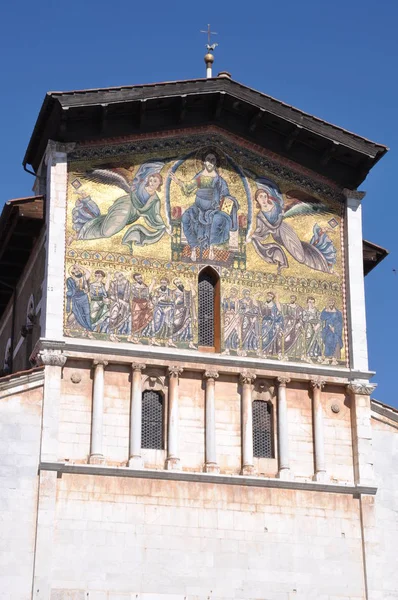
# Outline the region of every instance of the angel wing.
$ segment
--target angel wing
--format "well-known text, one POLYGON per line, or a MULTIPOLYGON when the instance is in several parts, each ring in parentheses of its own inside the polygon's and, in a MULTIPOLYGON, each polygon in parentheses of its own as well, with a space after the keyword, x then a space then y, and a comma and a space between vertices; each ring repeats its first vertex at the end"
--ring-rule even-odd
POLYGON ((309 215, 327 212, 327 208, 321 203, 321 201, 307 193, 300 190, 296 190, 292 189, 285 193, 286 203, 286 209, 284 214, 285 218, 301 215, 309 215))
POLYGON ((127 193, 130 193, 131 187, 125 177, 119 173, 112 170, 104 169, 95 169, 81 174, 81 176, 88 180, 93 182, 111 185, 119 187, 127 193))

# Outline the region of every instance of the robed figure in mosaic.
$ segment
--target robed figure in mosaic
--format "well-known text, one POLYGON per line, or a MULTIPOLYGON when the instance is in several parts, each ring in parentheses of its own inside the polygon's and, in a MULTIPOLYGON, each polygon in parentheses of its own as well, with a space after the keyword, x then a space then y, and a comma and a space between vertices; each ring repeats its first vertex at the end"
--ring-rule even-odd
MULTIPOLYGON (((255 194, 255 200, 259 210, 256 217, 256 228, 249 239, 257 252, 265 262, 277 265, 278 273, 289 266, 286 250, 296 261, 307 266, 312 269, 327 273, 331 273, 330 261, 334 259, 331 240, 322 239, 322 244, 315 237, 309 242, 301 241, 292 227, 283 219, 297 213, 297 209, 284 212, 284 200, 278 186, 267 178, 260 178, 255 181, 258 188, 255 194), (267 241, 271 235, 273 242, 267 241)), ((304 210, 311 212, 317 212, 307 204, 304 210)))
POLYGON ((116 186, 126 192, 111 205, 106 214, 101 214, 97 204, 89 196, 78 199, 72 212, 73 227, 77 233, 78 240, 87 240, 109 238, 124 229, 127 225, 131 225, 123 236, 122 243, 132 248, 134 244, 141 246, 158 242, 167 230, 166 226, 160 213, 161 203, 158 193, 161 188, 163 181, 160 171, 165 163, 158 161, 141 164, 131 184, 129 181, 130 171, 126 169, 95 169, 83 175, 87 179, 99 183, 116 186), (146 226, 136 222, 142 216, 146 226))
POLYGON ((171 170, 170 177, 181 189, 185 196, 195 194, 195 202, 184 213, 182 217, 182 225, 184 234, 191 249, 191 261, 197 261, 196 248, 202 253, 209 248, 209 261, 214 259, 214 247, 228 242, 231 231, 237 231, 238 225, 237 213, 239 206, 237 199, 230 195, 227 182, 217 171, 217 158, 214 153, 210 152, 204 156, 203 167, 189 183, 182 182, 171 170))

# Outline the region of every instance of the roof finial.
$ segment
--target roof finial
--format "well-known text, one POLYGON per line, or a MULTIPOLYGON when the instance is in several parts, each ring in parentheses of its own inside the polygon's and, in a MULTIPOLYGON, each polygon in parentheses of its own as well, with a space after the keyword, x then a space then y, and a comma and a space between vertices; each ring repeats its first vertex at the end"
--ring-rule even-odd
POLYGON ((217 35, 217 32, 212 32, 209 23, 206 31, 202 30, 201 29, 201 33, 207 34, 208 38, 208 42, 206 45, 207 51, 208 51, 204 58, 206 65, 206 78, 212 78, 212 65, 214 61, 214 56, 212 53, 218 45, 217 43, 210 44, 211 39, 211 35, 217 35))

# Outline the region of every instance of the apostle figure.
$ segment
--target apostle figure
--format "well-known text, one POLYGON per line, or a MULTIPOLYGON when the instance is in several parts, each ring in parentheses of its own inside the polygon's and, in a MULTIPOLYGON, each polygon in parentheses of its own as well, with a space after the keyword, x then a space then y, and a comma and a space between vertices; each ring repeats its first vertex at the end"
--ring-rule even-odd
POLYGON ((66 293, 67 300, 66 305, 66 312, 68 313, 67 324, 68 328, 73 329, 76 325, 82 327, 82 336, 92 337, 92 325, 90 311, 90 306, 88 294, 90 273, 87 269, 83 269, 77 262, 69 270, 70 275, 66 281, 67 292, 66 293))
POLYGON ((182 219, 182 228, 191 250, 191 261, 197 261, 196 248, 200 249, 200 255, 209 248, 208 260, 214 260, 214 246, 222 244, 229 241, 230 231, 237 231, 238 227, 237 213, 239 205, 236 199, 230 195, 227 183, 217 170, 217 158, 215 152, 207 152, 203 158, 203 167, 189 183, 183 183, 171 170, 170 177, 182 190, 187 197, 195 192, 195 203, 184 212, 182 219), (226 212, 222 208, 228 198, 230 205, 230 210, 226 212))
POLYGON ((123 272, 116 272, 114 278, 110 283, 109 294, 111 302, 109 316, 109 331, 111 341, 119 341, 118 334, 123 335, 128 335, 131 330, 131 318, 129 301, 130 291, 130 284, 123 272))
POLYGON ((109 308, 110 300, 108 296, 109 282, 109 273, 105 282, 105 272, 103 270, 96 270, 94 273, 95 281, 89 284, 89 289, 91 305, 91 319, 93 330, 97 332, 102 332, 107 331, 107 329, 109 318, 109 308))
POLYGON ((250 295, 250 290, 246 289, 243 292, 243 297, 239 302, 239 312, 241 320, 241 349, 240 354, 246 356, 248 352, 252 352, 257 353, 259 346, 259 308, 250 295))
POLYGON ((284 323, 283 336, 283 352, 291 359, 302 359, 305 355, 304 327, 303 322, 303 308, 297 304, 297 296, 293 295, 290 298, 290 303, 282 305, 282 310, 284 323))
POLYGON ((266 295, 266 302, 258 301, 261 313, 261 349, 264 356, 268 355, 272 356, 276 355, 281 358, 282 356, 282 337, 284 322, 280 304, 275 293, 269 291, 266 295))
POLYGON ((133 276, 133 280, 131 288, 131 295, 130 299, 131 303, 131 317, 132 321, 131 332, 131 336, 129 336, 128 341, 138 343, 140 337, 149 337, 152 333, 152 329, 148 328, 153 316, 153 305, 150 298, 152 289, 154 285, 154 280, 149 287, 144 281, 142 274, 136 272, 133 276))
POLYGON ((307 359, 314 359, 320 362, 322 354, 322 344, 321 327, 320 312, 315 305, 315 299, 312 297, 307 297, 307 307, 303 312, 303 319, 305 334, 305 352, 307 359))
POLYGON ((327 363, 330 359, 331 364, 336 365, 338 364, 337 360, 341 358, 341 350, 343 346, 342 334, 343 328, 343 319, 341 311, 336 308, 335 304, 335 300, 332 298, 328 300, 328 305, 321 313, 320 318, 323 326, 322 331, 322 339, 324 346, 324 355, 327 363))
POLYGON ((268 263, 276 265, 279 275, 282 269, 288 267, 288 260, 284 249, 298 262, 316 270, 328 273, 330 272, 328 262, 320 249, 310 243, 301 241, 291 226, 284 221, 290 210, 284 215, 284 201, 281 193, 276 185, 269 180, 262 178, 257 181, 258 188, 255 194, 255 200, 259 211, 256 217, 256 228, 248 240, 252 242, 257 253, 268 263), (269 235, 273 238, 274 242, 268 242, 269 235))
POLYGON ((197 349, 193 342, 193 323, 195 319, 196 311, 195 309, 194 294, 192 290, 186 289, 183 282, 180 278, 176 278, 172 281, 176 288, 173 293, 174 295, 174 312, 173 335, 173 341, 188 342, 188 347, 192 349, 197 349))
POLYGON ((167 340, 167 345, 175 347, 175 345, 172 340, 174 312, 174 303, 173 290, 169 287, 169 280, 166 278, 162 278, 158 287, 154 289, 151 298, 153 306, 153 316, 151 322, 142 334, 151 336, 151 343, 155 345, 160 345, 159 339, 163 340, 167 340))
POLYGON ((241 335, 241 317, 239 311, 239 301, 238 290, 236 287, 232 287, 229 296, 223 300, 222 304, 224 315, 224 345, 225 347, 224 354, 230 354, 230 350, 235 351, 239 350, 241 335))

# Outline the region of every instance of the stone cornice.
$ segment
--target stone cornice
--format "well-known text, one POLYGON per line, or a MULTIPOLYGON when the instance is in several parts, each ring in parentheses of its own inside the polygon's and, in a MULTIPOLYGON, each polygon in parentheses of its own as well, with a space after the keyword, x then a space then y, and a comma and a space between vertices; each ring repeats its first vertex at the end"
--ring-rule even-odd
POLYGON ((44 382, 44 368, 38 368, 37 370, 25 373, 15 373, 0 380, 0 398, 5 397, 11 394, 17 393, 18 388, 23 388, 22 391, 32 389, 43 386, 44 382))
POLYGON ((137 478, 156 480, 191 482, 257 487, 279 489, 288 489, 295 491, 323 492, 354 495, 362 494, 373 495, 377 494, 377 487, 369 486, 328 483, 310 481, 306 482, 298 481, 286 481, 275 478, 269 478, 245 476, 187 472, 183 471, 152 470, 148 469, 133 469, 121 467, 111 467, 100 465, 77 465, 58 462, 41 462, 38 470, 47 471, 54 471, 65 474, 88 475, 137 478))
POLYGON ((357 380, 368 381, 376 373, 369 371, 356 371, 344 367, 338 368, 326 365, 286 362, 269 359, 262 359, 205 353, 191 350, 157 347, 140 346, 123 343, 116 344, 103 341, 66 338, 62 340, 47 340, 42 338, 38 342, 32 356, 36 354, 41 349, 56 349, 64 352, 67 357, 78 359, 105 359, 110 363, 131 365, 132 362, 143 361, 148 367, 166 367, 178 364, 188 370, 204 372, 209 369, 217 370, 220 374, 236 373, 245 369, 255 371, 258 377, 273 378, 280 376, 287 377, 292 380, 307 382, 316 377, 320 377, 328 384, 347 385, 350 381, 357 380))

